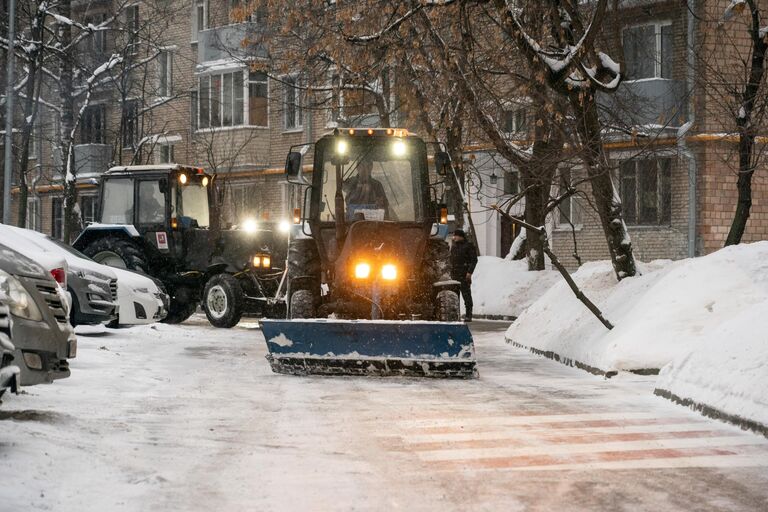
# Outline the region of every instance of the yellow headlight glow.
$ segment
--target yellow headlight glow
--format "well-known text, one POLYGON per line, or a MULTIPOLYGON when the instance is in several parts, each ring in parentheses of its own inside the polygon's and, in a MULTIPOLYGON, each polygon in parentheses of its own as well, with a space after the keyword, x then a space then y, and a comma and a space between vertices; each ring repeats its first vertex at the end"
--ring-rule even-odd
POLYGON ((355 277, 359 279, 365 279, 370 276, 371 268, 369 264, 364 262, 356 263, 355 270, 355 277))
POLYGON ((260 255, 259 257, 258 255, 253 257, 253 266, 256 267, 260 267, 262 263, 262 259, 260 255))
POLYGON ((382 268, 381 273, 383 280, 395 280, 397 277, 397 267, 393 264, 385 264, 382 268))
POLYGON ((202 178, 201 183, 203 187, 207 187, 209 183, 209 178, 206 176, 202 178))
POLYGON ((188 179, 187 175, 182 173, 178 177, 179 182, 183 185, 187 183, 188 179))
POLYGON ((345 155, 346 154, 348 149, 348 145, 346 141, 344 140, 339 140, 337 143, 336 148, 337 154, 341 155, 345 155))
POLYGON ((396 140, 393 144, 392 149, 393 153, 396 157, 400 157, 405 156, 407 150, 405 142, 401 140, 396 140))
POLYGON ((262 264, 264 268, 269 268, 271 265, 271 258, 268 256, 264 256, 262 259, 262 264))

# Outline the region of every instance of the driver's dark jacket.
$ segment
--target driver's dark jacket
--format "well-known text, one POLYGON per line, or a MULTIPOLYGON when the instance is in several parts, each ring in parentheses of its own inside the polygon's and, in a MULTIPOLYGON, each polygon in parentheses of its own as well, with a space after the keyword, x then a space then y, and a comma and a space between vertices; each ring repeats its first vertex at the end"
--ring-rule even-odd
POLYGON ((466 279, 466 274, 473 273, 478 261, 476 249, 472 244, 464 240, 452 242, 450 253, 450 268, 451 278, 457 280, 462 280, 466 279))

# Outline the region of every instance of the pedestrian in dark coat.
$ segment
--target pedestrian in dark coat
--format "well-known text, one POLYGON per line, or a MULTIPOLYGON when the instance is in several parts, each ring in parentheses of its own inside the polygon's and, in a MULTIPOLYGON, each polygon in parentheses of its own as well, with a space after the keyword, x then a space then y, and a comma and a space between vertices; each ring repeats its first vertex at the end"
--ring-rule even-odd
POLYGON ((472 322, 472 315, 473 303, 471 293, 472 274, 477 264, 477 253, 475 248, 471 243, 467 241, 465 232, 462 230, 454 230, 452 239, 453 241, 450 252, 450 267, 451 278, 459 282, 462 296, 464 300, 466 310, 465 321, 472 322))

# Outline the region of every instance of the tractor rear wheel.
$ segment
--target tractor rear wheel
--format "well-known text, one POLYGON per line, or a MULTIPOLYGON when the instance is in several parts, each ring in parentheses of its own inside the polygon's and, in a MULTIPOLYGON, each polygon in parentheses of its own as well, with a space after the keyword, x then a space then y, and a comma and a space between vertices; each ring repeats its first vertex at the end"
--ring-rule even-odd
POLYGON ((289 310, 291 319, 315 318, 314 298, 313 293, 309 290, 297 290, 292 293, 290 297, 290 303, 289 310))
POLYGON ((444 322, 455 322, 460 320, 460 306, 459 297, 456 292, 449 290, 443 290, 437 293, 437 320, 444 322))
POLYGON ((107 236, 93 241, 83 249, 83 253, 99 263, 109 266, 131 270, 146 274, 148 266, 146 257, 140 247, 133 241, 125 238, 112 236, 107 236))
POLYGON ((204 289, 202 305, 209 322, 215 327, 224 328, 230 328, 236 325, 241 319, 244 308, 244 295, 239 282, 232 276, 228 274, 217 274, 209 279, 204 289))

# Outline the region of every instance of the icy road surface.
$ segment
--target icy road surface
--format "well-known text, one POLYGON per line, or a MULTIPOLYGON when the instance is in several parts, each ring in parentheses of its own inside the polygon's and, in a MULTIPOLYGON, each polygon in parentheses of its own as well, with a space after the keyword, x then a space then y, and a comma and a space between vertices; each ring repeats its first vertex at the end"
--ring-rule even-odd
POLYGON ((155 325, 122 330, 80 329, 78 358, 72 363, 72 378, 51 385, 27 388, 24 395, 7 397, 0 409, 0 511, 113 511, 418 510, 613 510, 768 510, 768 439, 703 417, 652 395, 654 377, 621 376, 609 381, 534 356, 503 343, 504 323, 474 323, 481 379, 470 381, 297 377, 272 374, 264 357, 265 345, 257 324, 245 322, 233 330, 215 330, 198 315, 181 326, 155 325))

